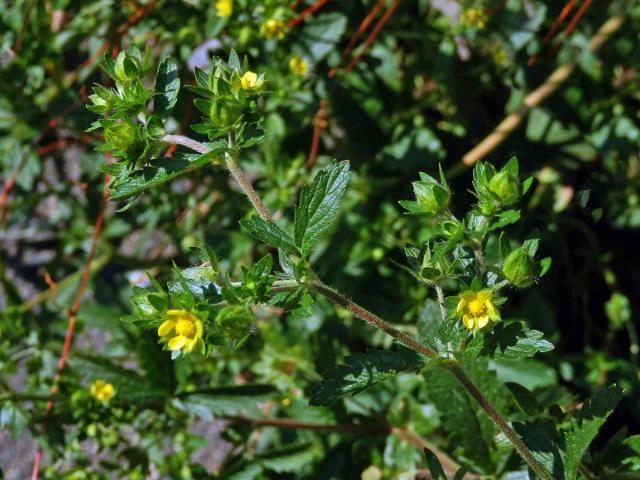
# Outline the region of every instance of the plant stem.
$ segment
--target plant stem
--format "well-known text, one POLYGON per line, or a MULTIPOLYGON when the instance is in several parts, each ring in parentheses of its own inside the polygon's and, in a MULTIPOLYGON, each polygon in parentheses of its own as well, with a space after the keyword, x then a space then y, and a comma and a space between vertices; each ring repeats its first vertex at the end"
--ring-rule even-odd
MULTIPOLYGON (((438 357, 437 353, 423 345, 410 335, 400 331, 378 316, 352 301, 334 289, 328 286, 318 279, 314 279, 305 284, 308 288, 324 296, 334 303, 340 305, 362 320, 386 333, 407 347, 430 358, 438 357)), ((457 361, 451 361, 441 366, 451 372, 454 376, 487 413, 495 424, 501 430, 514 446, 516 450, 542 480, 552 480, 551 476, 537 461, 531 452, 517 434, 501 416, 467 376, 457 361)), ((273 218, 260 199, 231 154, 227 158, 227 167, 260 215, 264 220, 272 222, 273 218)), ((162 138, 165 142, 181 144, 201 153, 208 153, 208 147, 186 137, 169 135, 162 138)), ((229 137, 231 150, 233 151, 233 138, 229 137)))
MULTIPOLYGON (((225 158, 226 162, 226 166, 229 172, 239 185, 244 194, 245 194, 262 219, 268 221, 272 221, 271 214, 255 191, 237 162, 237 153, 234 148, 235 144, 234 138, 231 132, 228 137, 228 151, 225 158)), ((162 139, 163 142, 181 145, 203 154, 209 153, 211 149, 205 145, 188 137, 179 135, 165 135, 162 139)))
POLYGON ((27 394, 13 393, 7 393, 5 394, 0 394, 0 402, 9 401, 14 401, 25 402, 44 401, 48 402, 52 400, 52 397, 49 395, 27 394))
POLYGON ((429 357, 436 357, 437 353, 423 345, 410 335, 400 331, 378 316, 352 301, 331 287, 316 279, 306 284, 309 288, 324 296, 333 302, 342 306, 357 317, 375 327, 383 331, 391 336, 407 347, 429 357))
MULTIPOLYGON (((460 161, 447 170, 446 175, 449 179, 457 176, 486 156, 505 140, 520 124, 526 117, 528 113, 552 94, 571 76, 577 64, 577 56, 552 72, 545 82, 525 97, 521 105, 515 112, 511 113, 483 140, 463 156, 460 161)), ((588 50, 593 53, 599 49, 623 24, 624 18, 624 12, 607 20, 590 40, 588 50)))
POLYGON ((239 166, 237 162, 237 152, 235 151, 234 144, 235 144, 233 134, 229 132, 228 141, 228 146, 229 148, 226 155, 226 166, 230 173, 236 181, 262 219, 266 221, 273 222, 272 216, 271 214, 253 188, 243 171, 239 166))
POLYGON ((176 144, 184 146, 199 153, 204 154, 208 153, 212 150, 205 145, 190 138, 185 136, 177 135, 166 135, 160 139, 164 142, 172 144, 176 144))
POLYGON ((452 361, 445 364, 441 365, 454 376, 485 411, 496 425, 505 435, 513 445, 519 454, 539 477, 544 480, 552 480, 550 473, 536 460, 532 453, 519 436, 473 383, 466 374, 460 364, 456 361, 452 361))
POLYGON ((444 296, 442 286, 435 282, 434 287, 437 296, 439 307, 440 307, 441 317, 443 321, 446 319, 446 312, 444 304, 444 296))

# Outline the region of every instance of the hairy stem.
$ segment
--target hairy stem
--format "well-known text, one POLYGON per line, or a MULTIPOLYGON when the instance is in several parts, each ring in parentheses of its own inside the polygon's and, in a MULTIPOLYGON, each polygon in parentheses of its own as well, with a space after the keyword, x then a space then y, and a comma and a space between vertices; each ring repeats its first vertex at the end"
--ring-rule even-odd
POLYGON ((440 307, 441 317, 443 321, 446 319, 446 310, 444 304, 444 295, 442 287, 438 284, 437 283, 433 285, 436 292, 436 293, 439 306, 440 307))
POLYGON ((190 138, 185 136, 177 135, 165 135, 162 139, 162 141, 167 143, 181 145, 186 147, 199 153, 204 154, 208 153, 212 150, 205 145, 190 138))
POLYGON ((228 143, 229 149, 226 155, 226 167, 238 184, 262 219, 271 222, 273 221, 272 216, 254 189, 237 162, 237 154, 234 147, 234 137, 231 132, 228 137, 228 143))
POLYGON ((433 357, 437 356, 436 352, 423 345, 410 335, 400 331, 390 324, 378 316, 352 301, 334 289, 328 286, 319 280, 313 280, 306 285, 311 289, 324 296, 333 302, 343 307, 362 320, 388 334, 407 347, 429 357, 433 357))
POLYGON ((443 365, 462 385, 481 407, 489 416, 495 424, 509 440, 523 459, 542 480, 552 480, 550 473, 536 460, 532 453, 519 436, 473 383, 466 374, 457 360, 443 365))
MULTIPOLYGON (((437 353, 423 345, 410 335, 400 331, 384 320, 317 279, 313 279, 306 284, 308 288, 322 295, 334 303, 340 305, 362 320, 386 333, 407 347, 419 353, 429 357, 437 357, 437 353)), ((450 371, 454 376, 487 413, 496 425, 510 441, 524 460, 542 480, 552 480, 549 473, 539 464, 531 452, 517 434, 476 387, 457 362, 449 362, 442 367, 450 371)), ((227 167, 262 218, 267 221, 273 221, 271 214, 266 208, 230 153, 227 157, 227 167)), ((162 138, 164 142, 180 144, 201 153, 208 153, 209 148, 187 137, 168 135, 162 138)), ((233 138, 230 137, 230 147, 233 147, 233 138)))
MULTIPOLYGON (((251 184, 237 162, 237 153, 234 148, 235 144, 233 134, 230 133, 228 139, 229 150, 225 158, 227 168, 229 172, 239 185, 244 194, 245 194, 262 219, 272 221, 271 214, 253 188, 251 184)), ((182 145, 190 149, 203 154, 209 153, 211 149, 205 145, 188 137, 179 135, 165 135, 161 140, 167 143, 182 145)))

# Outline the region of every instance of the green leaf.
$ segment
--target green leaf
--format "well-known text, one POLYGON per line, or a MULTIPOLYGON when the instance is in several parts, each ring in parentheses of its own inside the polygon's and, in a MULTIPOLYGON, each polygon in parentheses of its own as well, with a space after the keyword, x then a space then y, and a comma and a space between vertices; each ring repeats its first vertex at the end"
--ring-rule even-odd
POLYGON ((167 389, 152 384, 132 370, 125 369, 112 363, 108 360, 84 355, 76 355, 73 360, 73 364, 78 374, 86 380, 89 384, 96 380, 102 380, 113 384, 116 392, 113 402, 151 403, 166 398, 170 393, 167 389))
POLYGON ((537 424, 530 422, 522 423, 514 422, 513 427, 538 462, 551 474, 554 479, 559 480, 563 480, 563 468, 562 459, 559 450, 545 430, 537 424))
POLYGON ((216 316, 215 321, 217 326, 225 336, 228 339, 232 341, 239 341, 248 334, 253 321, 253 313, 241 305, 228 305, 220 310, 216 316))
POLYGON ((109 190, 111 200, 115 201, 122 200, 135 196, 152 187, 158 186, 193 170, 210 164, 220 152, 213 151, 204 155, 196 154, 174 154, 172 158, 164 158, 156 161, 151 165, 132 171, 122 162, 105 166, 104 171, 112 175, 109 190))
POLYGON ((510 391, 519 408, 527 415, 534 416, 542 412, 543 408, 534 395, 530 391, 520 384, 513 382, 506 382, 505 385, 510 391))
POLYGON ((428 466, 431 476, 432 480, 447 480, 447 478, 443 468, 440 462, 435 453, 425 447, 424 452, 426 457, 428 466))
POLYGON ((495 220, 488 229, 490 231, 503 228, 508 225, 517 222, 520 218, 521 215, 519 210, 509 210, 502 212, 497 216, 495 220))
POLYGON ((621 398, 623 393, 621 388, 614 385, 605 390, 599 392, 586 402, 576 416, 572 419, 568 430, 564 432, 565 454, 564 458, 565 466, 565 476, 566 480, 572 480, 576 478, 578 467, 583 456, 603 424, 621 398))
POLYGON ((318 173, 309 187, 304 187, 301 192, 299 202, 295 210, 294 236, 296 244, 301 250, 305 257, 317 243, 322 235, 332 226, 338 211, 349 177, 349 164, 346 160, 340 163, 334 162, 318 173))
POLYGON ((238 56, 235 50, 233 49, 232 49, 229 56, 228 65, 230 69, 239 74, 242 74, 242 67, 238 56))
POLYGON ((476 335, 467 347, 467 352, 474 353, 478 355, 487 356, 494 358, 503 358, 509 360, 515 360, 534 356, 537 352, 547 352, 554 348, 553 344, 543 339, 543 333, 537 330, 529 329, 521 322, 506 323, 502 322, 497 324, 492 330, 483 334, 476 335))
POLYGON ((339 365, 330 370, 323 381, 312 390, 309 404, 316 406, 330 406, 343 396, 349 394, 355 394, 381 381, 391 378, 401 371, 418 369, 424 364, 419 355, 407 349, 395 351, 370 351, 365 354, 361 353, 345 358, 346 365, 339 365))
POLYGON ((265 469, 273 471, 277 473, 299 473, 301 469, 312 461, 315 455, 314 450, 310 444, 300 444, 285 447, 263 454, 258 457, 261 464, 265 469))
POLYGON ((211 421, 217 416, 262 416, 261 405, 271 400, 276 392, 275 387, 269 385, 253 384, 217 387, 199 391, 195 393, 186 392, 180 395, 181 399, 178 403, 178 407, 206 421, 211 421))
POLYGON ((275 247, 283 249, 290 253, 299 253, 298 248, 294 242, 293 238, 274 223, 266 221, 259 217, 255 216, 249 219, 241 221, 240 224, 249 231, 251 235, 257 239, 265 242, 275 247))
POLYGON ((313 22, 308 22, 305 26, 301 34, 300 38, 304 44, 303 51, 308 52, 312 59, 315 65, 335 49, 347 26, 347 16, 338 12, 332 12, 315 17, 313 22))
POLYGON ((176 104, 180 87, 180 80, 178 76, 178 65, 171 57, 167 57, 159 66, 155 82, 155 90, 156 94, 154 106, 154 112, 165 120, 173 108, 176 104))
POLYGON ((155 386, 168 392, 175 391, 177 384, 175 372, 175 364, 158 343, 149 336, 142 336, 138 339, 137 346, 137 354, 140 367, 145 371, 145 379, 155 386))
MULTIPOLYGON (((24 430, 29 425, 29 420, 22 408, 10 401, 4 401, 0 406, 0 429, 8 429, 15 440, 19 438, 24 430)), ((0 468, 0 479, 2 472, 0 468)))
POLYGON ((450 444, 462 451, 456 452, 467 458, 477 466, 487 472, 494 471, 489 458, 489 448, 485 439, 478 420, 476 405, 456 379, 447 372, 440 369, 433 369, 425 372, 425 376, 427 387, 427 395, 438 411, 443 429, 447 434, 450 444))

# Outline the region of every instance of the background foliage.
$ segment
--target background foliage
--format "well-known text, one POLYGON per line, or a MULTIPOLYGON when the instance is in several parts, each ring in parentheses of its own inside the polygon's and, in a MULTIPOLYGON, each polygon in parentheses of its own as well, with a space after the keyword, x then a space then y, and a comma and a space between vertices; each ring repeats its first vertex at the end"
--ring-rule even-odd
MULTIPOLYGON (((314 269, 324 280, 413 335, 430 337, 438 308, 432 291, 395 265, 406 263, 404 245, 430 239, 434 226, 423 217, 406 215, 398 202, 412 197, 411 185, 422 171, 437 177, 439 163, 448 177, 453 212, 465 212, 473 202, 471 168, 453 172, 453 166, 560 65, 576 61, 576 69, 548 100, 533 107, 519 127, 488 155, 498 168, 517 155, 521 177, 535 179, 523 201, 519 223, 506 227, 512 239, 540 238, 536 258, 553 257, 553 267, 531 289, 509 289, 502 317, 524 322, 556 347, 544 355, 481 359, 464 364, 476 384, 539 452, 541 462, 558 477, 636 478, 640 464, 637 318, 640 272, 636 264, 640 222, 639 38, 640 9, 635 2, 472 1, 385 2, 380 14, 398 5, 354 68, 341 54, 377 1, 328 2, 297 24, 286 25, 313 2, 235 0, 231 16, 219 17, 215 2, 152 0, 145 2, 0 0, 0 162, 4 184, 0 199, 0 427, 0 464, 7 478, 24 478, 30 471, 35 439, 43 448, 42 478, 365 478, 416 478, 434 462, 420 447, 435 449, 447 475, 461 464, 473 473, 506 477, 524 469, 505 441, 452 377, 441 371, 416 372, 416 358, 329 301, 301 296, 292 312, 277 305, 253 310, 254 332, 235 346, 214 346, 210 356, 192 355, 172 361, 151 332, 141 335, 135 320, 162 295, 139 297, 142 287, 191 290, 210 283, 196 267, 208 256, 196 245, 213 247, 231 281, 261 277, 257 261, 275 251, 248 235, 251 207, 211 154, 196 173, 190 169, 203 158, 182 151, 141 149, 160 158, 136 177, 119 183, 121 171, 98 146, 107 141, 116 157, 122 136, 89 129, 99 116, 85 108, 94 85, 113 86, 99 61, 135 44, 149 47, 148 74, 140 88, 151 90, 159 65, 166 96, 154 99, 155 112, 167 130, 205 140, 210 131, 202 124, 198 68, 208 69, 213 53, 226 59, 233 48, 269 80, 252 108, 264 115, 263 139, 251 123, 239 160, 271 211, 291 218, 300 192, 331 159, 350 159, 351 179, 335 221, 327 236, 295 234, 296 247, 313 250, 314 269), (77 321, 73 345, 44 434, 41 425, 71 312, 77 321), (625 22, 596 53, 588 51, 588 42, 607 18, 622 14, 625 22), (88 287, 77 309, 74 302, 98 217, 104 219, 91 262, 88 287), (92 399, 88 386, 98 377, 112 383, 119 394, 107 406, 92 399), (544 442, 549 421, 562 425, 567 445, 563 458, 544 442), (574 11, 547 42, 555 20, 573 3, 574 11), (293 56, 306 60, 309 70, 302 76, 289 66, 293 56), (309 157, 315 127, 320 126, 319 156, 309 157), (110 199, 102 211, 105 171, 111 174, 110 199), (264 28, 269 19, 282 21, 282 34, 264 28), (568 31, 564 30, 581 7, 584 13, 568 31), (173 96, 177 70, 182 88, 173 96)), ((487 252, 499 257, 498 238, 488 243, 487 252)))

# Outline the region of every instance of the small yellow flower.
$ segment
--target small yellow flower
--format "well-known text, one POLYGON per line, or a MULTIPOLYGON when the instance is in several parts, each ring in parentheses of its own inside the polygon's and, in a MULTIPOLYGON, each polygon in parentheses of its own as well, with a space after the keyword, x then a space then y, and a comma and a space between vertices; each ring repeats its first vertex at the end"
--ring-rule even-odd
POLYGON ((467 26, 472 27, 479 29, 483 29, 486 25, 487 21, 487 17, 486 13, 483 9, 479 8, 472 7, 467 9, 462 12, 462 23, 467 26))
POLYGON ((219 0, 215 3, 216 15, 219 17, 228 17, 232 15, 233 11, 233 0, 219 0))
POLYGON ((277 38, 279 41, 285 37, 285 23, 281 20, 271 18, 267 20, 261 25, 260 30, 261 34, 268 38, 277 38))
POLYGON ((158 335, 164 340, 168 339, 167 345, 170 350, 175 351, 191 352, 201 340, 203 329, 201 321, 193 314, 186 310, 168 310, 165 315, 165 320, 158 329, 158 335))
POLYGON ((115 396, 116 392, 114 386, 110 383, 106 382, 102 380, 95 380, 91 386, 90 390, 93 397, 99 401, 104 403, 108 402, 115 396))
POLYGON ((492 301, 493 293, 491 289, 486 289, 478 291, 466 290, 459 295, 459 301, 456 310, 455 315, 462 318, 464 325, 469 329, 474 331, 483 328, 488 324, 490 320, 495 321, 500 319, 499 313, 492 301))
POLYGON ((256 73, 250 71, 246 71, 243 75, 240 80, 241 80, 241 84, 243 89, 248 90, 246 89, 251 89, 257 86, 257 79, 258 77, 256 73))
POLYGON ((305 76, 308 71, 308 62, 304 59, 300 57, 295 56, 290 59, 289 64, 289 68, 291 72, 297 75, 301 76, 305 76))

